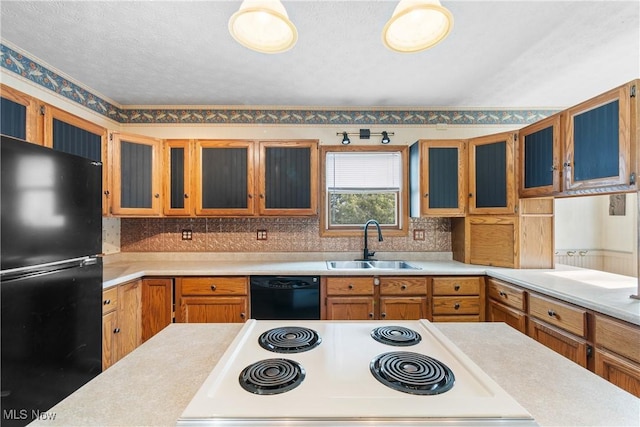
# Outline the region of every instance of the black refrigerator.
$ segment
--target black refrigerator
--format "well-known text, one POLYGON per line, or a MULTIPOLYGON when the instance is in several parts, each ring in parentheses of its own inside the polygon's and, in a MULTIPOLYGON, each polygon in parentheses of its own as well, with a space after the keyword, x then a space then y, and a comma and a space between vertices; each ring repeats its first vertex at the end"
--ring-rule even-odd
POLYGON ((46 417, 48 410, 101 372, 102 270, 101 247, 102 243, 101 208, 102 163, 3 136, 0 141, 1 197, 0 297, 1 309, 1 396, 2 426, 25 425, 38 418, 46 417))

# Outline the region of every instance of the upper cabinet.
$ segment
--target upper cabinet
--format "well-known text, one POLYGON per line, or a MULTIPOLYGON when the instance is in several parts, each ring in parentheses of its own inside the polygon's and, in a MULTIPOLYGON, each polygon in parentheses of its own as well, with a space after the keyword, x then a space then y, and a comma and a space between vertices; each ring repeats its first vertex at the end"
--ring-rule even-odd
POLYGON ((469 159, 469 214, 514 214, 516 197, 515 190, 515 163, 514 159, 516 134, 512 133, 502 133, 470 139, 468 143, 469 159))
POLYGON ((564 190, 570 192, 594 188, 623 186, 619 189, 634 189, 636 180, 636 160, 634 156, 637 142, 633 133, 637 132, 636 82, 631 82, 571 108, 563 112, 565 141, 563 166, 564 170, 564 190))
POLYGON ((1 100, 0 111, 0 128, 3 134, 37 144, 43 144, 42 127, 37 125, 41 117, 39 104, 36 99, 0 83, 1 100))
POLYGON ((410 148, 411 182, 412 216, 443 216, 452 217, 465 215, 467 203, 467 157, 466 140, 421 140, 410 148))
POLYGON ((261 141, 259 145, 258 204, 258 214, 263 215, 317 215, 318 171, 318 145, 316 141, 261 141))
POLYGON ((519 131, 519 197, 536 197, 553 195, 560 191, 561 153, 560 137, 561 133, 560 122, 560 114, 556 114, 526 127, 519 131))
POLYGON ((195 211, 197 215, 223 216, 228 215, 252 215, 254 211, 255 200, 254 179, 254 142, 239 140, 198 140, 195 144, 195 178, 196 206, 195 211))
POLYGON ((44 111, 44 145, 55 150, 84 157, 102 163, 102 211, 104 216, 108 213, 109 199, 110 192, 109 187, 109 172, 107 150, 107 129, 51 106, 42 107, 44 111))
POLYGON ((189 216, 193 213, 192 202, 193 198, 191 173, 192 141, 188 140, 166 140, 164 146, 163 185, 163 211, 164 215, 171 216, 175 215, 182 216, 189 216))
POLYGON ((195 144, 195 171, 196 215, 226 216, 267 215, 317 215, 318 169, 318 152, 317 141, 264 141, 260 142, 240 140, 197 140, 195 144))
POLYGON ((152 138, 113 132, 112 137, 112 163, 113 171, 112 175, 113 191, 111 205, 111 214, 123 216, 157 216, 161 214, 161 160, 162 140, 152 138))

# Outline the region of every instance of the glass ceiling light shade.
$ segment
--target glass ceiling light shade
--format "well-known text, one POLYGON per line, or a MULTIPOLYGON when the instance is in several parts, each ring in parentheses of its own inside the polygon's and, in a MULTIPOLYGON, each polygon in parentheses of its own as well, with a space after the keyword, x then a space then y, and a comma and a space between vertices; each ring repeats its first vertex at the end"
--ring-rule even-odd
POLYGON ((244 0, 238 11, 231 16, 228 26, 232 36, 238 43, 252 50, 264 53, 279 53, 291 49, 296 43, 298 36, 296 28, 290 20, 284 7, 279 0, 244 0))
POLYGON ((434 46, 444 39, 450 32, 453 26, 453 17, 449 10, 441 6, 440 1, 436 0, 401 0, 396 7, 390 20, 386 23, 382 34, 383 42, 388 49, 403 53, 413 53, 428 49, 434 46))

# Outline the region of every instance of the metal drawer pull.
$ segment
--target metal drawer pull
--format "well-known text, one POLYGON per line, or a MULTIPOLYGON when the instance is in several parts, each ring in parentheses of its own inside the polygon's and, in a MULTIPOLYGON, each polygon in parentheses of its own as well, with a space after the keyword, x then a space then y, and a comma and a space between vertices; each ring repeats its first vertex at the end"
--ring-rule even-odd
POLYGON ((506 297, 508 295, 503 291, 499 291, 499 295, 502 297, 506 297))
POLYGON ((244 312, 241 312, 240 315, 241 318, 244 319, 245 319, 246 315, 244 312))
POLYGON ((111 302, 111 300, 109 299, 106 300, 102 303, 105 305, 109 305, 111 302))
POLYGON ((459 291, 460 290, 460 286, 461 285, 458 284, 454 285, 454 289, 455 291, 459 291))
POLYGON ((553 310, 549 309, 548 311, 548 315, 552 317, 556 316, 556 312, 553 310))
POLYGON ((353 284, 349 284, 348 287, 348 289, 353 289, 354 287, 354 285, 353 284))
POLYGON ((406 290, 407 289, 407 285, 403 285, 405 284, 401 285, 401 290, 406 290))
POLYGON ((114 333, 119 333, 120 332, 120 328, 115 328, 113 332, 114 333))
POLYGON ((216 290, 216 285, 211 285, 210 288, 213 292, 214 291, 216 290))
POLYGON ((457 310, 460 308, 460 304, 459 303, 455 303, 454 305, 454 309, 457 310))
POLYGON ((384 318, 386 318, 386 313, 382 312, 384 313, 381 313, 381 317, 384 318))
POLYGON ((371 312, 368 314, 369 318, 373 318, 374 316, 372 312, 371 312))

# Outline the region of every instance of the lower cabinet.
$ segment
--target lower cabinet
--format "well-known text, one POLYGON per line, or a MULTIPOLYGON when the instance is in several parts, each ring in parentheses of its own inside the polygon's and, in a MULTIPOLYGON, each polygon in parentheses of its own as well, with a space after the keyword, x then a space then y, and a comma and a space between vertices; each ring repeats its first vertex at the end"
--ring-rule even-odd
POLYGON ((143 343, 173 322, 173 278, 144 278, 142 282, 141 298, 142 304, 141 320, 142 324, 141 337, 143 343))
POLYGON ((640 398, 640 328, 626 323, 603 316, 597 315, 595 321, 595 373, 628 392, 640 398))
POLYGON ((326 290, 326 319, 331 320, 368 320, 373 319, 396 320, 413 320, 429 318, 427 299, 427 278, 411 276, 401 277, 358 277, 347 276, 343 277, 327 277, 325 282, 326 290))
POLYGON ((442 322, 446 321, 455 322, 476 322, 485 320, 485 289, 483 277, 433 277, 432 292, 433 297, 432 310, 432 318, 434 322, 442 322))
POLYGON ((586 368, 588 367, 588 356, 589 348, 585 340, 560 329, 536 320, 530 317, 528 324, 529 336, 544 345, 576 363, 586 368))
POLYGON ((488 321, 495 322, 504 322, 523 333, 527 334, 527 318, 526 314, 527 306, 527 295, 525 291, 498 280, 488 277, 487 282, 488 308, 488 321))
POLYGON ((102 364, 103 370, 108 368, 140 345, 141 341, 141 280, 134 280, 103 291, 103 341, 102 364))
POLYGON ((488 321, 493 322, 503 322, 525 334, 527 333, 527 319, 525 314, 515 309, 490 299, 488 303, 488 321))
POLYGON ((195 323, 238 323, 245 322, 249 317, 248 288, 249 282, 248 277, 222 277, 182 277, 176 279, 176 302, 179 307, 176 317, 176 322, 195 323))

